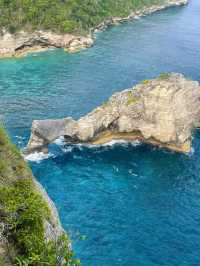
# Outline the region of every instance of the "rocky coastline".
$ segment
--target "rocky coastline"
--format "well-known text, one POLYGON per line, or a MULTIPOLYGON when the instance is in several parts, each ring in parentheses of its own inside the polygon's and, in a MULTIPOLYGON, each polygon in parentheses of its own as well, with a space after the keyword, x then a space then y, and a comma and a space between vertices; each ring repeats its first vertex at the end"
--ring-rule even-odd
POLYGON ((126 17, 113 17, 108 19, 101 23, 96 27, 90 30, 90 34, 86 36, 77 36, 70 34, 60 34, 49 31, 37 31, 30 33, 22 31, 15 34, 11 34, 4 29, 2 29, 0 36, 0 58, 23 57, 30 53, 36 52, 40 52, 52 48, 63 48, 66 52, 73 53, 88 48, 92 46, 94 42, 94 38, 93 34, 99 31, 105 30, 108 26, 115 25, 131 20, 136 20, 143 16, 171 7, 185 5, 188 3, 188 0, 166 0, 166 4, 155 5, 138 10, 130 13, 130 15, 126 17))
POLYGON ((36 52, 40 52, 48 49, 55 48, 64 48, 65 51, 72 53, 89 47, 93 45, 93 40, 90 35, 86 36, 76 36, 69 34, 58 34, 48 31, 37 31, 32 33, 28 33, 23 31, 21 31, 15 34, 11 34, 4 30, 3 31, 0 37, 0 58, 21 57, 25 56, 30 53, 36 52))
POLYGON ((33 121, 29 143, 25 152, 30 153, 36 151, 48 152, 48 145, 61 136, 65 137, 66 142, 79 143, 84 143, 94 145, 100 145, 108 142, 112 140, 124 140, 131 141, 138 140, 142 142, 162 147, 179 152, 188 153, 191 149, 193 130, 200 126, 200 87, 198 82, 186 79, 182 74, 170 73, 172 74, 161 74, 158 78, 144 81, 130 89, 125 90, 114 94, 107 102, 98 107, 88 114, 76 121, 69 117, 68 118, 47 120, 37 120, 33 121))
POLYGON ((141 17, 166 9, 170 7, 182 6, 188 4, 189 0, 165 0, 167 1, 163 4, 157 5, 153 5, 149 7, 145 7, 139 10, 131 12, 128 16, 124 17, 113 17, 104 21, 98 25, 98 26, 91 30, 94 32, 96 32, 104 30, 108 27, 113 25, 117 25, 121 23, 130 21, 131 20, 137 20, 141 17))

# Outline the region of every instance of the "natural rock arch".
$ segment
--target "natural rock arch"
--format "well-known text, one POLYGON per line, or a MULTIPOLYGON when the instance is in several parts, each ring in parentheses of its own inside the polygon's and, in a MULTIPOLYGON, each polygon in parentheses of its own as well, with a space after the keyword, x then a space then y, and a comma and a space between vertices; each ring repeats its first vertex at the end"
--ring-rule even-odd
POLYGON ((182 74, 173 74, 161 74, 158 78, 144 81, 132 88, 114 94, 107 102, 95 109, 90 113, 76 121, 71 118, 67 118, 55 120, 39 120, 33 121, 31 136, 27 147, 27 151, 46 149, 48 144, 61 136, 67 136, 72 141, 94 144, 102 144, 113 139, 135 140, 138 139, 145 142, 182 152, 189 152, 191 147, 191 139, 193 129, 199 126, 200 116, 200 87, 198 82, 186 79, 182 74))

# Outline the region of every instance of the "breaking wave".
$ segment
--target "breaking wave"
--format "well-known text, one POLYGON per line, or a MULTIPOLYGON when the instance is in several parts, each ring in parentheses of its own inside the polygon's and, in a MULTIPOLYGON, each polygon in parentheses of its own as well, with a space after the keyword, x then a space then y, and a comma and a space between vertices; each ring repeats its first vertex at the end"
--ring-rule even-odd
POLYGON ((26 161, 29 161, 39 163, 44 160, 47 159, 52 158, 50 157, 54 157, 54 154, 50 153, 46 153, 48 154, 41 152, 35 152, 28 155, 25 155, 24 157, 26 161))

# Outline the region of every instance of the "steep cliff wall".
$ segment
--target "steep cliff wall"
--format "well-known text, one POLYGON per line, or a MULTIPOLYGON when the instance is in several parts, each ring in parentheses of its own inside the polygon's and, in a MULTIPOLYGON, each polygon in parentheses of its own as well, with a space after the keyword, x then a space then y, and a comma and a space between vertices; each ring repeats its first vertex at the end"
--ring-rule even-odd
POLYGON ((31 171, 18 150, 10 141, 4 129, 0 125, 0 259, 0 265, 30 265, 34 266, 41 265, 47 265, 51 266, 60 265, 75 265, 75 261, 73 261, 70 241, 61 226, 55 206, 41 186, 37 182, 34 178, 31 171))

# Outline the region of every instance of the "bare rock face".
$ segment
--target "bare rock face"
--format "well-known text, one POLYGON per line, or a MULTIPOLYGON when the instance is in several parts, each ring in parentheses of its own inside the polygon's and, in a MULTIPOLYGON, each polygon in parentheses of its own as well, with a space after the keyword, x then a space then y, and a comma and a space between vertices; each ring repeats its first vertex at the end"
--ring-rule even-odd
POLYGON ((16 34, 11 34, 5 31, 0 36, 0 57, 13 57, 11 56, 19 57, 24 56, 31 52, 36 52, 44 50, 50 48, 63 48, 69 52, 74 52, 92 46, 93 42, 92 37, 88 35, 87 37, 81 36, 76 36, 69 34, 58 34, 48 31, 38 31, 31 33, 21 31, 16 34))
POLYGON ((31 137, 28 144, 29 150, 39 150, 44 151, 46 150, 46 146, 51 143, 56 139, 61 136, 70 135, 72 135, 72 130, 76 124, 76 123, 73 119, 69 118, 65 118, 63 119, 59 119, 55 120, 51 119, 47 120, 37 120, 33 121, 31 137))
POLYGON ((35 121, 33 122, 31 138, 28 144, 28 150, 30 151, 36 148, 40 148, 47 145, 60 136, 64 136, 73 141, 95 144, 102 144, 113 139, 135 140, 136 139, 178 151, 185 152, 189 152, 191 147, 192 130, 200 125, 200 87, 198 82, 187 80, 182 74, 163 74, 156 79, 144 81, 132 88, 116 93, 105 103, 77 121, 67 118, 60 120, 53 120, 35 121))

